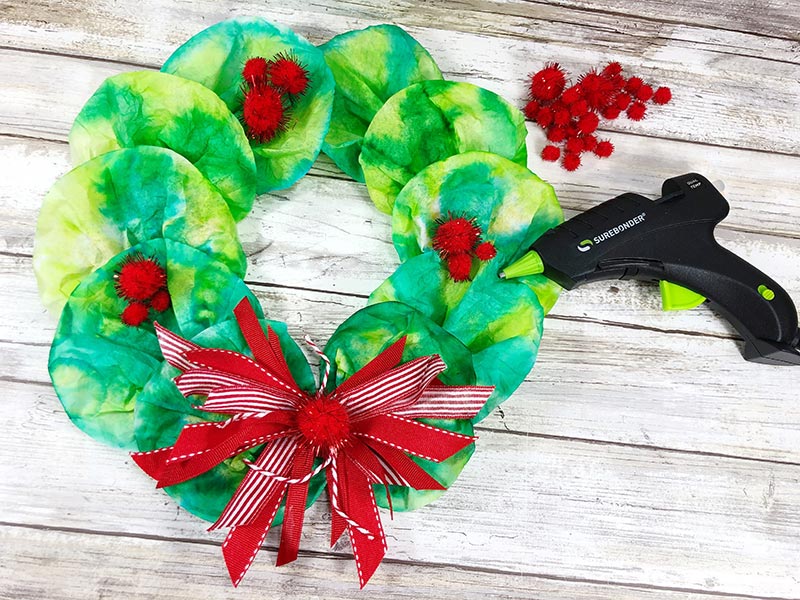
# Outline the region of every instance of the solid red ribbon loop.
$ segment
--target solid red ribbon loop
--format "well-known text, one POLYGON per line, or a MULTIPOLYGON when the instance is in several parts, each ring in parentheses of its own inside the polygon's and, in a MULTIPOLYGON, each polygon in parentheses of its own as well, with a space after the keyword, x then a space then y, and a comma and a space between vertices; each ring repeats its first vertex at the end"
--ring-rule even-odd
POLYGON ((347 531, 352 546, 361 586, 365 586, 386 553, 386 541, 373 491, 373 485, 401 485, 421 489, 443 489, 442 485, 410 458, 408 453, 439 463, 471 444, 476 439, 415 421, 424 417, 451 419, 471 418, 480 410, 494 389, 486 386, 446 386, 436 378, 447 367, 438 355, 425 356, 400 364, 407 338, 399 338, 331 393, 303 391, 292 376, 275 332, 269 327, 266 336, 249 301, 244 298, 233 311, 254 358, 226 350, 201 348, 157 325, 156 329, 165 359, 183 373, 175 380, 183 395, 206 394, 208 404, 195 407, 212 413, 232 415, 227 421, 187 424, 172 447, 132 454, 136 463, 163 487, 198 476, 240 452, 264 446, 212 529, 230 528, 222 550, 233 583, 238 586, 257 554, 285 498, 284 515, 277 560, 278 566, 297 559, 310 480, 318 472, 324 469, 331 507, 331 546, 347 531))

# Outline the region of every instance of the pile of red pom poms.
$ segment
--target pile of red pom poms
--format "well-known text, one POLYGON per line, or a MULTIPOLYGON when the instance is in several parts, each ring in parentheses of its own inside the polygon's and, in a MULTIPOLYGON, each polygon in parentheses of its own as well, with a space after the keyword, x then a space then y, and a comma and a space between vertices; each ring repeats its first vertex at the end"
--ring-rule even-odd
POLYGON ((167 275, 163 267, 153 258, 148 258, 140 253, 136 253, 127 256, 114 274, 116 294, 129 303, 121 314, 121 321, 129 326, 140 326, 148 317, 151 309, 157 312, 164 312, 170 307, 171 301, 167 288, 167 275))
POLYGON ((609 140, 599 140, 595 134, 601 119, 614 120, 624 112, 629 119, 636 121, 643 120, 647 111, 647 103, 666 104, 671 100, 671 90, 666 87, 654 88, 635 75, 626 79, 618 62, 611 62, 600 71, 590 70, 579 77, 577 83, 568 87, 566 72, 556 63, 552 63, 530 76, 529 101, 523 109, 527 119, 535 122, 545 130, 550 143, 542 150, 541 157, 547 161, 557 161, 560 157, 562 166, 569 171, 574 171, 581 165, 581 153, 590 152, 601 158, 609 157, 615 148, 609 140))
POLYGON ((446 265, 450 277, 457 282, 470 280, 474 257, 481 261, 488 261, 496 257, 496 249, 491 242, 481 240, 482 232, 480 227, 473 218, 449 215, 443 219, 437 219, 437 225, 432 242, 432 246, 446 265))
POLYGON ((310 84, 310 75, 304 65, 292 54, 281 53, 269 60, 262 57, 255 57, 247 60, 242 70, 244 99, 242 104, 241 119, 249 138, 261 143, 269 142, 280 132, 286 130, 290 119, 290 104, 306 92, 310 84))

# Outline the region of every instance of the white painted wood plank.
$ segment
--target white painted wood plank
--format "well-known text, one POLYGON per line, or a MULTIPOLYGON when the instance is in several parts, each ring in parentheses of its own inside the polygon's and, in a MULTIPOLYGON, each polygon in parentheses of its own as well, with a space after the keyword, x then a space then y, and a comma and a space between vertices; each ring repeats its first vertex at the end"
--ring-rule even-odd
MULTIPOLYGON (((764 34, 784 38, 788 41, 799 41, 800 19, 797 4, 791 0, 772 0, 761 3, 754 10, 754 5, 747 0, 727 0, 723 5, 713 0, 683 0, 679 2, 671 2, 667 0, 649 0, 645 2, 632 2, 624 0, 558 0, 558 6, 582 8, 592 13, 607 12, 626 19, 632 16, 640 16, 651 20, 679 25, 691 24, 695 26, 702 25, 725 30, 724 33, 746 31, 757 35, 764 34)), ((519 5, 515 0, 503 2, 508 5, 519 5)))
MULTIPOLYGON (((429 507, 412 513, 396 513, 393 522, 386 518, 390 559, 446 564, 523 573, 725 593, 793 597, 800 593, 796 570, 800 516, 800 467, 549 439, 481 431, 478 452, 449 492, 429 507)), ((77 528, 203 540, 221 541, 222 533, 207 534, 203 523, 177 509, 122 452, 102 447, 74 429, 58 410, 52 392, 44 386, 10 384, 5 391, 14 398, 0 415, 4 436, 0 437, 0 452, 15 459, 0 462, 0 495, 4 500, 4 521, 10 523, 77 528)), ((308 514, 301 545, 305 551, 325 552, 329 529, 326 503, 318 503, 308 514)), ((254 566, 259 571, 272 569, 273 553, 265 551, 254 566)))
MULTIPOLYGON (((537 364, 509 401, 482 423, 482 427, 541 435, 677 449, 800 463, 800 410, 791 391, 800 384, 800 375, 791 369, 752 364, 741 359, 738 344, 728 339, 646 331, 591 322, 579 322, 548 318, 537 364)), ((0 257, 0 275, 13 294, 0 294, 0 314, 10 315, 0 326, 0 378, 49 384, 46 365, 54 324, 39 305, 26 258, 0 257)), ((291 289, 258 287, 254 289, 270 317, 286 322, 293 337, 299 341, 307 333, 323 344, 341 323, 365 304, 361 298, 291 289)))
MULTIPOLYGON (((578 74, 607 60, 619 60, 630 70, 657 83, 673 85, 676 100, 667 108, 651 111, 650 117, 639 124, 619 118, 610 129, 743 148, 767 149, 796 155, 800 150, 796 133, 800 125, 795 99, 800 95, 799 65, 791 42, 731 33, 717 45, 701 31, 672 33, 673 26, 628 20, 612 16, 578 14, 565 19, 563 10, 537 4, 530 15, 502 15, 464 6, 454 7, 435 3, 347 3, 335 1, 316 8, 285 3, 270 5, 204 1, 183 5, 172 27, 152 28, 153 14, 173 10, 160 4, 135 12, 114 3, 101 3, 88 11, 83 5, 41 14, 48 26, 34 24, 29 6, 8 16, 2 34, 5 45, 19 45, 24 48, 43 48, 159 66, 175 47, 197 31, 234 14, 261 14, 295 28, 318 44, 340 32, 384 21, 408 25, 411 31, 429 49, 449 78, 480 84, 521 105, 525 92, 523 77, 547 60, 557 60, 578 74), (769 48, 774 44, 778 47, 765 58, 743 56, 741 47, 769 48)), ((63 58, 48 56, 46 62, 54 71, 60 68, 63 58)))
POLYGON ((363 592, 358 589, 353 563, 341 554, 310 555, 301 551, 300 561, 275 569, 261 560, 252 568, 239 588, 234 590, 226 579, 218 545, 72 532, 33 530, 27 528, 0 526, 0 579, 5 582, 0 588, 0 599, 79 600, 98 597, 120 598, 135 597, 140 600, 192 600, 212 596, 218 600, 261 599, 279 594, 298 600, 331 600, 362 599, 366 596, 391 599, 464 600, 484 600, 487 596, 527 600, 731 600, 731 596, 705 592, 701 595, 681 590, 668 590, 556 579, 511 573, 479 572, 444 565, 406 564, 385 560, 363 592))

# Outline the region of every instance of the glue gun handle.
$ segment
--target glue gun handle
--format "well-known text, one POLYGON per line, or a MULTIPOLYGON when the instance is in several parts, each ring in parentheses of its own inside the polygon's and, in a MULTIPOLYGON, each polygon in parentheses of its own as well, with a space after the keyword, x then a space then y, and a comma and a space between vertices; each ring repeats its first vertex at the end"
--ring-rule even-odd
MULTIPOLYGON (((687 244, 676 244, 666 235, 661 249, 663 254, 656 251, 652 256, 656 259, 660 253, 662 265, 641 269, 641 274, 632 278, 641 279, 663 279, 690 289, 707 298, 713 307, 730 322, 745 340, 745 358, 759 362, 800 364, 798 318, 795 306, 787 292, 775 281, 755 267, 718 243, 713 235, 713 224, 699 224, 684 239, 693 241, 687 244)), ((658 265, 654 260, 650 265, 658 265)))

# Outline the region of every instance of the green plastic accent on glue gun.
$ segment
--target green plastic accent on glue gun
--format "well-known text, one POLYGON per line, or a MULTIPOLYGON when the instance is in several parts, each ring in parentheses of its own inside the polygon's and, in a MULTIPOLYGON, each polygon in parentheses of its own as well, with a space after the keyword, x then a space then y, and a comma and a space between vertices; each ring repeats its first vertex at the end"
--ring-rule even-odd
POLYGON ((506 267, 499 274, 500 279, 507 279, 540 274, 544 272, 544 264, 539 254, 535 251, 530 251, 519 259, 506 267))
POLYGON ((662 299, 662 310, 667 311, 683 310, 694 308, 706 301, 705 297, 691 290, 684 287, 662 279, 659 283, 662 299))

